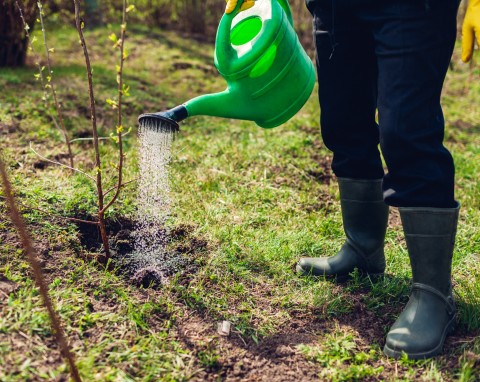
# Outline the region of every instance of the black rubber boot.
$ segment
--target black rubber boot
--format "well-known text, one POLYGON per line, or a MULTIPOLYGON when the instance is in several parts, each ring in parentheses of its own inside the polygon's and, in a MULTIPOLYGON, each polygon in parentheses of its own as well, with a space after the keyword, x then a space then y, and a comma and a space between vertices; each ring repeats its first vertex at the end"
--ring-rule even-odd
POLYGON ((391 357, 398 358, 405 352, 410 359, 423 359, 432 357, 441 353, 446 336, 453 330, 456 310, 452 295, 451 276, 451 267, 459 210, 459 205, 455 208, 399 208, 404 229, 412 270, 413 285, 409 301, 406 307, 388 333, 384 350, 385 354, 391 357))
POLYGON ((346 235, 346 240, 340 251, 334 257, 301 258, 296 267, 298 274, 304 276, 308 275, 317 276, 334 276, 340 279, 344 279, 356 268, 363 274, 374 276, 383 275, 385 268, 384 243, 388 220, 388 206, 383 202, 382 180, 363 180, 340 178, 338 179, 344 230, 346 235))

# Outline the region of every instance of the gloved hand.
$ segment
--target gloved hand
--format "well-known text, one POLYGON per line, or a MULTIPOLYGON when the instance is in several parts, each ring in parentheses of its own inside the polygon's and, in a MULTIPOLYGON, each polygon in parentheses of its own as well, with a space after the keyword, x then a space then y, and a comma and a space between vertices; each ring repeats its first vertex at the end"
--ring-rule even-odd
MULTIPOLYGON (((235 9, 237 5, 239 0, 226 0, 227 2, 226 9, 225 13, 228 14, 232 13, 235 9)), ((240 8, 240 12, 248 9, 254 6, 255 0, 244 0, 243 3, 240 8)))
POLYGON ((468 62, 472 58, 473 50, 474 46, 475 36, 479 45, 480 45, 480 0, 469 0, 469 2, 462 29, 462 62, 468 62))

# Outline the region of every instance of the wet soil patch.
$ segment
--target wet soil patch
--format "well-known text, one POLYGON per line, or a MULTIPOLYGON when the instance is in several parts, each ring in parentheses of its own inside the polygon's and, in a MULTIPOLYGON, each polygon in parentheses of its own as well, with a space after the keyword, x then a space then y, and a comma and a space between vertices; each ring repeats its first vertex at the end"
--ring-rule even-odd
MULTIPOLYGON (((168 230, 164 227, 159 234, 164 240, 164 248, 155 253, 152 262, 145 262, 145 256, 141 254, 135 254, 134 235, 136 224, 134 220, 123 218, 107 220, 107 227, 111 252, 112 267, 136 286, 147 288, 159 288, 167 283, 174 275, 178 282, 188 284, 190 277, 195 274, 204 262, 204 257, 208 247, 207 241, 201 238, 196 237, 194 233, 195 227, 183 225, 168 230)), ((83 248, 89 253, 100 253, 102 249, 101 239, 97 226, 85 223, 77 223, 79 233, 78 237, 83 248)), ((80 219, 93 220, 84 217, 80 219)))

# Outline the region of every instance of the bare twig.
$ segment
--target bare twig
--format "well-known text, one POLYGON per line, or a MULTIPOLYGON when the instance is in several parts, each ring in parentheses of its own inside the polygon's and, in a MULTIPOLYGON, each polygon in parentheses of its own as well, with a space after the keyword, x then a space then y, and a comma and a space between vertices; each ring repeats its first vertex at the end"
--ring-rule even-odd
POLYGON ((63 120, 63 116, 61 110, 58 100, 53 79, 53 73, 51 69, 51 63, 50 54, 51 50, 49 49, 46 37, 46 33, 44 25, 43 16, 43 6, 40 0, 38 0, 37 5, 39 9, 39 18, 41 25, 43 37, 47 60, 46 59, 48 74, 46 87, 50 88, 54 102, 58 118, 60 130, 63 135, 67 147, 70 163, 70 167, 73 168, 74 166, 74 158, 68 134, 63 120))
POLYGON ((106 205, 103 210, 105 211, 114 204, 118 197, 122 188, 124 155, 123 152, 123 138, 122 134, 123 130, 122 119, 122 98, 124 90, 123 87, 123 70, 125 58, 125 49, 124 47, 126 31, 127 0, 123 0, 122 19, 120 41, 120 63, 117 75, 118 87, 117 116, 117 133, 119 149, 118 175, 116 191, 113 197, 106 205))
POLYGON ((27 232, 26 225, 17 208, 13 194, 11 185, 9 181, 4 163, 0 156, 0 177, 2 180, 4 191, 7 201, 10 217, 17 230, 21 240, 22 246, 24 249, 33 272, 34 278, 43 300, 43 302, 48 312, 53 330, 55 338, 63 356, 69 365, 70 371, 72 378, 75 382, 82 382, 76 365, 74 357, 70 349, 69 345, 62 327, 60 319, 55 310, 48 293, 48 287, 42 272, 41 267, 35 255, 35 250, 30 237, 27 232))
MULTIPOLYGON (((45 80, 43 74, 43 70, 40 62, 40 58, 34 47, 33 42, 30 36, 29 30, 30 28, 27 23, 24 16, 23 11, 24 6, 22 0, 18 0, 14 3, 16 4, 25 32, 25 34, 29 42, 30 48, 35 58, 35 62, 37 66, 38 70, 38 77, 41 83, 44 92, 45 98, 45 102, 47 93, 45 89, 45 80), (19 1, 23 4, 21 6, 19 3, 19 1)), ((51 119, 54 119, 53 115, 51 119)))
POLYGON ((99 228, 105 253, 104 261, 107 262, 110 256, 110 249, 105 221, 104 197, 103 191, 102 178, 101 159, 100 155, 97 123, 94 92, 93 85, 93 78, 91 65, 87 46, 83 32, 84 22, 80 17, 80 7, 79 0, 73 0, 75 9, 75 23, 76 27, 84 54, 87 74, 89 94, 92 129, 95 153, 96 181, 98 204, 98 214, 99 228))
MULTIPOLYGON (((54 217, 61 219, 78 223, 81 223, 94 225, 98 225, 98 222, 85 220, 69 217, 53 214, 53 218, 54 217)), ((21 201, 17 200, 17 204, 18 204, 26 208, 26 209, 35 210, 42 213, 52 216, 52 212, 41 209, 37 207, 33 207, 26 204, 21 201)), ((6 200, 7 198, 3 196, 0 195, 0 199, 2 199, 6 200)))
MULTIPOLYGON (((95 139, 92 137, 88 137, 90 138, 77 138, 70 141, 70 143, 73 143, 79 141, 92 141, 95 139)), ((98 137, 98 140, 110 140, 113 138, 109 137, 98 137)), ((128 131, 124 134, 122 134, 122 137, 124 137, 130 134, 130 131, 128 131)))
MULTIPOLYGON (((29 42, 30 48, 33 54, 38 71, 38 76, 37 78, 40 82, 44 93, 43 100, 47 108, 48 106, 48 94, 46 90, 45 79, 43 72, 44 68, 42 67, 40 57, 38 53, 35 49, 33 42, 33 40, 30 35, 29 30, 30 28, 27 23, 24 16, 23 11, 24 6, 22 0, 15 0, 15 3, 20 15, 25 32, 25 34, 29 42), (19 1, 23 4, 21 6, 19 3, 19 1)), ((61 128, 57 121, 53 115, 49 113, 49 116, 56 128, 61 132, 61 128)))
POLYGON ((75 172, 77 172, 85 176, 94 181, 95 181, 95 178, 83 171, 73 167, 67 165, 60 162, 51 160, 40 154, 34 149, 31 142, 30 143, 30 148, 38 157, 47 162, 57 165, 65 167, 75 172))
MULTIPOLYGON (((120 186, 116 185, 108 189, 104 194, 104 196, 108 195, 109 193, 115 190, 120 186)), ((139 180, 139 178, 138 177, 124 183, 119 187, 123 187, 131 183, 135 182, 139 180)))

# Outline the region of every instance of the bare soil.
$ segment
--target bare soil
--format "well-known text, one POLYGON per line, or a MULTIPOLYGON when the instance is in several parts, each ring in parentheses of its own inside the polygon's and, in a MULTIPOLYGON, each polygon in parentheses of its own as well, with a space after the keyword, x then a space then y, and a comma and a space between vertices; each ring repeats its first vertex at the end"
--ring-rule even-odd
MULTIPOLYGON (((327 334, 335 332, 348 332, 354 334, 358 348, 368 352, 372 344, 383 345, 385 333, 384 329, 393 323, 393 318, 402 308, 401 304, 386 306, 381 312, 374 312, 365 305, 363 297, 369 290, 359 290, 347 293, 353 307, 350 313, 328 319, 314 308, 289 311, 290 319, 281 326, 274 334, 259 339, 258 343, 246 338, 234 329, 227 338, 217 333, 217 320, 205 311, 189 308, 177 302, 177 307, 183 312, 176 320, 172 332, 179 342, 196 356, 199 372, 193 376, 192 381, 267 381, 271 382, 306 381, 318 380, 321 369, 319 365, 308 360, 298 349, 298 345, 303 344, 321 346, 323 337, 327 334), (207 366, 200 364, 201 354, 209 352, 216 354, 219 358, 207 366)), ((173 248, 181 253, 190 255, 200 259, 208 246, 206 241, 193 235, 194 227, 182 226, 172 230, 173 248)), ((448 338, 445 346, 446 356, 443 363, 445 370, 458 368, 460 357, 454 353, 459 344, 471 341, 480 333, 465 333, 460 329, 448 338)), ((45 268, 47 280, 64 277, 69 270, 59 264, 61 256, 44 255, 47 249, 40 245, 39 255, 45 268)), ((379 376, 365 380, 388 380, 395 376, 401 376, 408 368, 392 360, 382 358, 374 362, 375 367, 382 366, 384 370, 379 376)), ((2 335, 3 339, 11 344, 13 351, 19 354, 29 347, 36 338, 20 332, 12 336, 2 335)), ((265 288, 252 288, 251 292, 261 308, 268 311, 279 309, 270 303, 270 292, 265 288)), ((115 297, 103 296, 99 299, 92 299, 92 311, 106 311, 115 310, 116 304, 115 297)), ((54 351, 49 353, 47 358, 38 363, 38 367, 46 371, 59 366, 62 362, 59 353, 54 351)), ((151 331, 164 330, 165 312, 158 312, 147 319, 151 331)), ((131 298, 141 303, 162 292, 140 288, 131 298)), ((14 293, 19 286, 3 276, 0 279, 0 295, 14 293)), ((123 221, 112 225, 117 231, 117 239, 125 234, 124 230, 131 226, 132 221, 123 221)), ((93 327, 84 333, 92 343, 103 335, 103 331, 93 327)), ((15 234, 0 232, 2 241, 11 245, 17 245, 15 234)), ((475 365, 480 364, 480 356, 468 352, 466 356, 475 365)), ((190 274, 184 274, 181 282, 188 286, 190 274)), ((53 339, 47 344, 50 348, 57 349, 53 339)), ((7 299, 0 299, 0 308, 5 309, 4 303, 7 299)), ((84 286, 94 290, 99 286, 92 284, 84 286)), ((90 230, 80 231, 80 237, 87 235, 90 230)), ((336 286, 340 289, 348 288, 348 284, 336 286)), ((82 340, 78 338, 71 338, 74 343, 82 340)), ((418 378, 423 373, 419 367, 418 378)), ((61 252, 65 248, 55 248, 61 252)))

